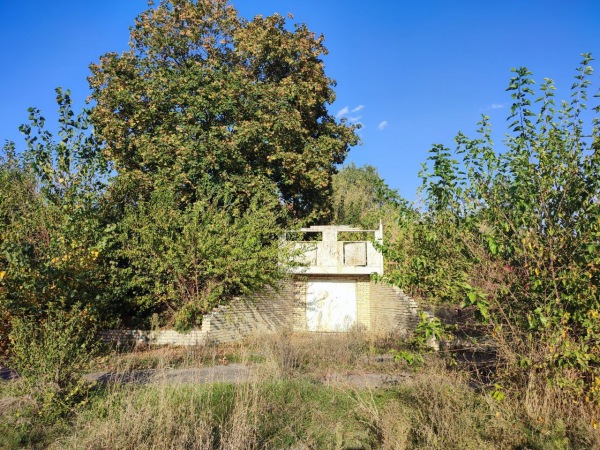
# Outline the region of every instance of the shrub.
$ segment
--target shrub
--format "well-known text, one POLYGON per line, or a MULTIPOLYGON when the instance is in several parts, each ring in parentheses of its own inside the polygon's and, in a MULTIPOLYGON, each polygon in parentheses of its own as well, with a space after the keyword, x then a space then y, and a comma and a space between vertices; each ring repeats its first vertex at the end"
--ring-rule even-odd
POLYGON ((51 418, 66 415, 73 408, 86 400, 89 387, 82 377, 98 347, 95 338, 95 328, 86 310, 74 309, 69 312, 59 310, 51 312, 42 322, 29 318, 13 318, 12 329, 10 334, 11 348, 11 363, 22 378, 29 395, 36 400, 40 415, 51 418))
POLYGON ((537 95, 532 88, 531 73, 525 68, 515 69, 508 88, 513 99, 505 147, 499 150, 494 146, 489 118, 483 116, 477 138, 472 139, 459 132, 456 138, 456 153, 441 145, 435 145, 423 174, 426 209, 410 219, 411 238, 390 246, 386 251, 400 266, 388 276, 392 282, 435 301, 473 306, 482 320, 490 325, 508 368, 505 379, 520 387, 531 386, 536 379, 544 379, 571 392, 574 396, 600 402, 600 381, 597 374, 600 363, 600 305, 598 293, 600 275, 598 254, 600 230, 600 151, 599 106, 587 111, 592 57, 587 53, 576 73, 569 101, 555 102, 553 80, 546 79, 537 95))

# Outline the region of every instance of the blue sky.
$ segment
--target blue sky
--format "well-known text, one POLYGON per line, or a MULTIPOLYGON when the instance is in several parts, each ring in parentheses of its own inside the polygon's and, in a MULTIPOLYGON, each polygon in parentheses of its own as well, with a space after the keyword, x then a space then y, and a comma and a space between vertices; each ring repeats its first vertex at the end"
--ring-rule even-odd
MULTIPOLYGON (((368 2, 361 0, 233 0, 242 17, 250 18, 257 14, 292 13, 296 22, 305 22, 312 31, 324 34, 329 53, 325 60, 327 74, 337 81, 337 100, 330 108, 331 113, 362 122, 362 145, 351 150, 348 162, 375 165, 384 179, 404 196, 412 200, 420 183, 417 174, 433 143, 449 145, 458 130, 471 135, 482 113, 489 115, 497 132, 495 139, 501 142, 511 100, 505 89, 511 76, 510 67, 528 66, 539 83, 545 76, 556 80, 559 98, 566 98, 581 52, 591 52, 600 59, 600 0, 447 1, 439 0, 368 2)), ((127 50, 129 28, 137 14, 148 7, 146 0, 106 0, 99 2, 84 0, 28 1, 0 0, 0 53, 2 64, 0 72, 0 142, 10 138, 23 146, 17 125, 27 121, 27 107, 38 106, 50 121, 55 117, 54 87, 70 88, 77 104, 81 106, 89 93, 87 84, 88 66, 106 52, 127 50)), ((599 60, 594 77, 597 87, 600 74, 599 60)))

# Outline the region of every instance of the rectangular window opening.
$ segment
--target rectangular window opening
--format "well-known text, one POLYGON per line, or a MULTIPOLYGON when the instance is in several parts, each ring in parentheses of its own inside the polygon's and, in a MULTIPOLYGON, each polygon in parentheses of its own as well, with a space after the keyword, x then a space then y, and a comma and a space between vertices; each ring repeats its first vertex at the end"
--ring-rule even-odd
POLYGON ((338 241, 347 242, 353 242, 372 241, 375 236, 374 231, 343 231, 338 233, 338 241))
POLYGON ((318 242, 323 241, 323 233, 320 231, 293 231, 285 233, 285 238, 287 241, 300 242, 318 242))

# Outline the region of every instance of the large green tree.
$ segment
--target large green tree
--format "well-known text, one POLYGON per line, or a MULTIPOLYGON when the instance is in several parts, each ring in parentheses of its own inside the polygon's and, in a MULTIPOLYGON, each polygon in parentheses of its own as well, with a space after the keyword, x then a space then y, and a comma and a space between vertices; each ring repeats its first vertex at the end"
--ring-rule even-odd
POLYGON ((236 190, 239 198, 249 198, 268 181, 291 217, 310 220, 324 220, 329 214, 332 177, 336 164, 343 163, 349 147, 357 143, 354 126, 338 122, 328 113, 327 105, 334 101, 333 81, 325 75, 322 57, 327 53, 322 36, 317 36, 304 25, 296 25, 292 31, 280 15, 245 20, 224 0, 165 0, 138 16, 131 32, 130 50, 122 54, 108 53, 91 66, 92 74, 89 78, 94 104, 92 116, 96 131, 104 143, 106 156, 114 162, 121 183, 128 187, 134 198, 147 197, 155 187, 168 185, 183 202, 194 202, 199 186, 209 183, 236 190))
POLYGON ((384 221, 385 229, 393 227, 397 219, 398 209, 405 204, 398 191, 390 188, 380 176, 376 168, 370 165, 359 167, 352 163, 342 168, 333 178, 333 223, 357 226, 367 229, 374 229, 378 227, 380 220, 384 221))

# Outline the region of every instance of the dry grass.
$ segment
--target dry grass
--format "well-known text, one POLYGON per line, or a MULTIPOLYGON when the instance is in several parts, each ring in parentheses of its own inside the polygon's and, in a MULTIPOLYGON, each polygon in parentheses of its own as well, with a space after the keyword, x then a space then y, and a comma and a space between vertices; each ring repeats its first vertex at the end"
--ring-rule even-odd
POLYGON ((133 346, 127 351, 112 351, 107 355, 96 360, 93 369, 99 371, 124 372, 132 370, 167 368, 180 368, 201 367, 232 362, 238 362, 243 359, 252 360, 247 351, 246 346, 240 343, 234 344, 225 344, 217 346, 162 346, 158 347, 141 344, 133 346))
POLYGON ((161 385, 130 389, 117 388, 79 417, 71 434, 56 441, 51 447, 55 449, 224 449, 285 448, 302 443, 311 448, 344 448, 348 445, 371 445, 369 432, 355 418, 343 416, 352 413, 354 407, 351 399, 346 392, 315 385, 302 380, 277 381, 255 380, 241 385, 224 385, 220 384, 176 386, 161 385))
POLYGON ((401 384, 380 389, 362 389, 355 386, 323 383, 322 375, 332 372, 396 372, 407 370, 392 361, 374 362, 373 352, 380 351, 377 340, 359 332, 346 335, 301 335, 279 334, 249 341, 243 345, 198 349, 153 349, 114 356, 112 361, 105 361, 105 367, 149 368, 168 371, 172 366, 189 367, 211 364, 224 356, 240 363, 253 365, 253 378, 238 384, 199 384, 107 385, 99 389, 71 424, 53 433, 51 449, 268 449, 272 448, 341 449, 345 448, 392 449, 442 448, 447 449, 587 449, 600 448, 600 434, 593 426, 594 410, 581 405, 566 404, 559 391, 547 389, 529 392, 527 396, 510 394, 500 403, 487 394, 474 390, 463 372, 447 368, 446 362, 435 356, 429 358, 401 384))
POLYGON ((190 367, 218 363, 222 358, 258 367, 253 379, 235 386, 219 384, 172 386, 165 384, 139 387, 109 385, 101 400, 79 417, 71 435, 56 442, 52 448, 73 448, 106 449, 110 448, 163 449, 177 448, 188 449, 285 448, 292 444, 302 443, 310 448, 341 448, 347 444, 356 445, 372 440, 368 432, 352 414, 354 403, 347 391, 329 388, 311 381, 324 371, 359 366, 368 349, 367 336, 361 333, 345 335, 327 335, 315 336, 280 334, 251 340, 243 346, 230 346, 201 349, 179 349, 173 348, 153 349, 118 355, 111 361, 103 362, 101 367, 128 370, 144 368, 167 370, 173 367, 190 367))
POLYGON ((255 355, 262 355, 267 362, 275 365, 279 376, 283 377, 296 376, 300 374, 314 374, 319 375, 336 370, 349 370, 359 371, 368 369, 373 370, 375 366, 369 367, 369 356, 373 351, 375 341, 371 336, 358 330, 354 330, 348 333, 282 333, 265 336, 252 340, 248 344, 249 349, 255 355))

